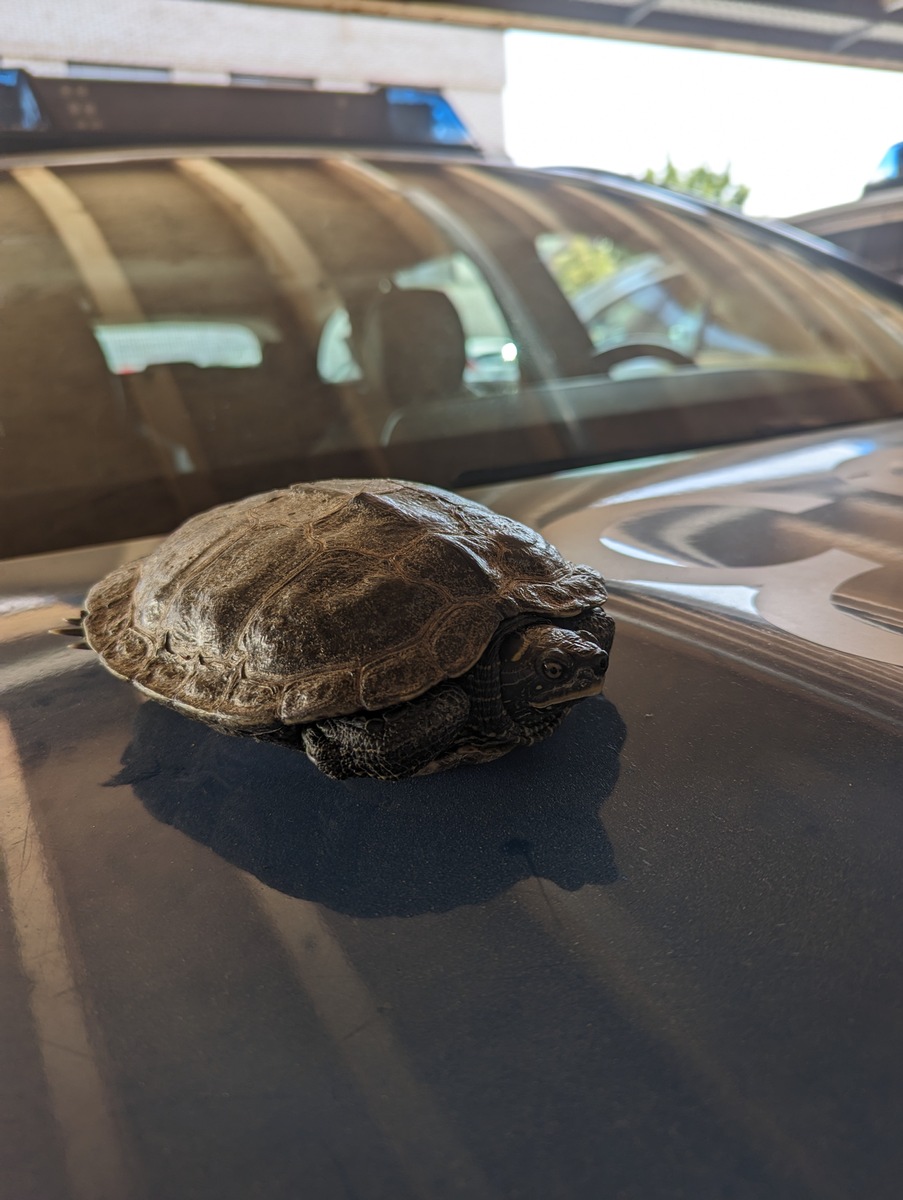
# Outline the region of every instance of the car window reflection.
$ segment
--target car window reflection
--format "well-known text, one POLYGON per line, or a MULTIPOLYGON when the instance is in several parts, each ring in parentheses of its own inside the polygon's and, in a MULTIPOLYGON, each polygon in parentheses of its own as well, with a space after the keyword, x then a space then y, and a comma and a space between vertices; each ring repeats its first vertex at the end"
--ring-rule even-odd
POLYGON ((313 478, 391 476, 451 487, 886 416, 898 408, 903 364, 903 309, 879 289, 826 260, 812 263, 787 240, 716 214, 702 215, 582 179, 485 165, 310 155, 258 158, 244 153, 63 162, 0 173, 0 270, 4 283, 0 412, 0 554, 4 557, 164 533, 196 511, 249 494, 313 478))

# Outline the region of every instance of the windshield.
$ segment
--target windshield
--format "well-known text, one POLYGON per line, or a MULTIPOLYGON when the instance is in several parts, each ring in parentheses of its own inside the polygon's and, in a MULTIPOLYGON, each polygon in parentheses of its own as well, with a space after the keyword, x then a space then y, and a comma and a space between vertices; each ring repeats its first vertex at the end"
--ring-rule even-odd
POLYGON ((901 408, 903 312, 888 288, 755 226, 579 178, 467 164, 236 153, 170 159, 156 155, 12 168, 0 181, 0 396, 0 553, 12 555, 164 532, 201 507, 292 482, 330 476, 392 476, 457 487, 503 478, 885 416, 901 408))

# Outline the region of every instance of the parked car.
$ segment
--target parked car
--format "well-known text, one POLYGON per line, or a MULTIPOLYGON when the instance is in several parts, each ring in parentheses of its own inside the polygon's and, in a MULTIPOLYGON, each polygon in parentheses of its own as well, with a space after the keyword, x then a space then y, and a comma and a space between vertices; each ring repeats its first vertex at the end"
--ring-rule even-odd
POLYGON ((848 203, 799 215, 789 219, 793 225, 835 244, 856 257, 877 271, 898 282, 903 281, 903 188, 867 192, 861 199, 848 203))
POLYGON ((903 160, 903 142, 889 148, 879 165, 875 178, 866 185, 860 198, 849 203, 811 211, 789 219, 792 224, 815 235, 826 239, 854 255, 877 271, 898 282, 903 281, 903 194, 901 164, 903 160))
POLYGON ((628 180, 486 162, 470 149, 368 141, 229 143, 195 139, 134 145, 121 130, 103 146, 23 147, 0 162, 0 796, 0 1192, 17 1200, 449 1198, 895 1199, 901 1171, 900 777, 903 754, 903 290, 813 242, 628 180), (617 629, 605 697, 582 702, 550 740, 489 764, 396 783, 329 780, 289 749, 222 735, 154 703, 45 631, 77 610, 89 585, 206 506, 301 479, 395 475, 459 490, 538 529, 567 555, 606 574, 617 629))

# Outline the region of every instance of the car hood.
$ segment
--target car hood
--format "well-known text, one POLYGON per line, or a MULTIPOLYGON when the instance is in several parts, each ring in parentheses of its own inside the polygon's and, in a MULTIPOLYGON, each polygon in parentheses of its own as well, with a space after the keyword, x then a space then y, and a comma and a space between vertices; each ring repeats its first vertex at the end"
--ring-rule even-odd
POLYGON ((474 495, 482 502, 537 529, 570 559, 590 564, 606 576, 621 620, 660 627, 663 633, 744 661, 748 670, 770 677, 781 676, 786 684, 846 706, 854 700, 897 724, 903 655, 903 425, 895 421, 718 450, 641 460, 482 489, 474 495))
POLYGON ((896 1196, 899 1174, 901 765, 903 436, 898 426, 875 426, 587 470, 482 489, 477 498, 539 529, 565 553, 605 572, 618 625, 605 697, 584 702, 548 742, 489 764, 396 784, 327 780, 290 750, 222 736, 151 702, 44 631, 74 611, 92 581, 155 544, 133 543, 12 561, 0 567, 0 983, 2 1053, 0 1174, 6 1194, 25 1197, 422 1197, 797 1197, 896 1196))

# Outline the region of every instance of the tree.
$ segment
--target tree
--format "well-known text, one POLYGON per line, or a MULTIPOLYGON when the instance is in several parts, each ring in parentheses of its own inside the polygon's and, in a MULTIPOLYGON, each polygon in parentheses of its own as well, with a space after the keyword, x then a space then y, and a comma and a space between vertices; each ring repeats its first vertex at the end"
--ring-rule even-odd
POLYGON ((609 238, 594 238, 580 233, 572 233, 563 235, 549 234, 542 236, 539 252, 546 265, 562 290, 569 297, 573 297, 589 286, 609 276, 617 270, 625 256, 625 251, 617 246, 609 238))
POLYGON ((714 171, 705 165, 683 171, 679 170, 669 157, 664 168, 658 171, 647 169, 641 181, 652 183, 734 209, 741 210, 749 195, 750 188, 732 181, 730 164, 722 172, 714 171))

